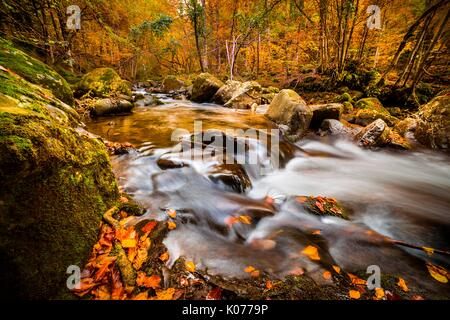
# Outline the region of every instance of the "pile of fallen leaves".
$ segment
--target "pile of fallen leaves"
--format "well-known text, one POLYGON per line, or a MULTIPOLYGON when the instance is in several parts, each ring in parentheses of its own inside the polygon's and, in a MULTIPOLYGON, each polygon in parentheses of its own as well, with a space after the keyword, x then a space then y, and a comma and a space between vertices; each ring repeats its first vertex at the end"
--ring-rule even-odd
POLYGON ((334 216, 345 219, 348 219, 348 215, 345 209, 336 199, 332 198, 328 198, 320 196, 315 197, 309 196, 310 197, 303 196, 299 196, 295 199, 301 204, 311 213, 315 215, 320 215, 318 216, 327 215, 334 216))

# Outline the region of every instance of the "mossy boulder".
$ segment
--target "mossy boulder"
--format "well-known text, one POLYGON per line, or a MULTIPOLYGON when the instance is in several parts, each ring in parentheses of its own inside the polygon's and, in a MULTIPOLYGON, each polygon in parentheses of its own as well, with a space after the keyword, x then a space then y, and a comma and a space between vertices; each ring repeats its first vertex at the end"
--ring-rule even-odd
POLYGON ((432 148, 439 149, 450 149, 450 93, 448 92, 438 96, 428 103, 419 109, 417 127, 415 133, 416 139, 421 143, 432 148))
POLYGON ((162 83, 163 91, 166 93, 183 89, 186 85, 183 81, 179 79, 175 76, 174 75, 170 75, 166 77, 165 77, 162 83))
POLYGON ((76 86, 75 95, 77 97, 81 97, 87 95, 94 97, 106 97, 123 94, 131 97, 131 83, 123 79, 118 75, 116 71, 110 68, 98 68, 84 75, 80 81, 76 86))
POLYGON ((342 103, 347 102, 352 103, 353 101, 353 100, 349 93, 347 92, 344 93, 336 98, 335 101, 337 103, 342 103))
POLYGON ((390 126, 394 126, 398 120, 398 119, 392 116, 386 108, 384 108, 380 101, 376 98, 365 98, 360 100, 355 104, 356 114, 356 124, 366 126, 378 119, 382 119, 384 121, 390 126))
POLYGON ((331 119, 340 120, 342 114, 344 109, 343 105, 339 103, 332 103, 328 104, 324 104, 312 105, 309 106, 313 113, 313 116, 310 125, 311 128, 319 128, 324 120, 331 119))
POLYGON ((191 100, 197 102, 210 102, 219 89, 223 86, 223 82, 218 79, 212 75, 208 73, 202 73, 194 78, 193 82, 191 100))
POLYGON ((389 138, 391 130, 387 124, 381 119, 378 119, 363 129, 356 137, 358 144, 363 147, 370 148, 380 147, 385 145, 389 142, 389 138))
POLYGON ((70 265, 83 266, 97 237, 98 226, 104 211, 115 202, 118 196, 118 189, 111 167, 106 149, 102 141, 93 138, 78 126, 78 121, 70 112, 71 108, 57 99, 50 91, 30 83, 18 75, 8 71, 0 70, 0 177, 2 184, 0 191, 0 281, 2 285, 1 298, 46 299, 65 298, 70 296, 66 285, 67 269, 70 265))
POLYGON ((100 99, 95 102, 90 112, 92 116, 103 116, 115 114, 122 114, 131 113, 134 106, 131 102, 121 99, 106 98, 104 99, 100 99))
POLYGON ((15 48, 12 43, 0 37, 0 67, 12 70, 30 83, 42 86, 42 87, 51 91, 55 97, 66 103, 66 104, 73 105, 74 101, 73 93, 71 87, 64 78, 46 64, 32 57, 20 50, 15 48))
POLYGON ((284 125, 288 127, 287 135, 294 140, 302 136, 306 132, 310 125, 313 115, 313 111, 307 106, 305 101, 294 91, 289 89, 281 90, 273 100, 268 109, 266 116, 273 121, 280 125, 284 125))

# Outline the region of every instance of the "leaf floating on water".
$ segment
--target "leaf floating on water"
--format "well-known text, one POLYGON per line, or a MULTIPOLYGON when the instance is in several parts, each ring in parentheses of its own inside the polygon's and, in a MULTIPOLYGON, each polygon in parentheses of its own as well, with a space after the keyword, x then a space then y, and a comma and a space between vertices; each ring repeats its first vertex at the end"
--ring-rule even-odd
POLYGON ((436 280, 442 283, 448 283, 448 279, 450 276, 447 270, 441 267, 433 265, 434 264, 428 263, 427 264, 427 268, 431 276, 436 280))
POLYGON ((408 292, 409 290, 405 281, 403 278, 399 277, 399 280, 397 284, 404 292, 408 292))
POLYGON ((429 247, 422 247, 423 251, 424 251, 430 256, 432 256, 434 253, 434 249, 429 247))
POLYGON ((186 270, 190 272, 195 272, 196 268, 195 264, 193 263, 195 262, 190 261, 186 261, 185 264, 186 270))
POLYGON ((349 293, 349 297, 352 299, 360 299, 361 295, 359 291, 355 290, 350 290, 349 293))
POLYGON ((168 229, 171 230, 177 229, 176 228, 177 226, 175 222, 171 221, 168 221, 168 229))
POLYGON ((171 218, 176 218, 177 212, 176 214, 176 210, 172 209, 168 209, 167 211, 166 209, 166 214, 171 218))
POLYGON ((329 280, 330 280, 332 276, 331 272, 327 271, 324 271, 323 276, 324 279, 329 280))
POLYGON ((315 247, 310 245, 306 247, 301 253, 307 256, 312 260, 320 260, 320 257, 318 253, 318 249, 315 247))

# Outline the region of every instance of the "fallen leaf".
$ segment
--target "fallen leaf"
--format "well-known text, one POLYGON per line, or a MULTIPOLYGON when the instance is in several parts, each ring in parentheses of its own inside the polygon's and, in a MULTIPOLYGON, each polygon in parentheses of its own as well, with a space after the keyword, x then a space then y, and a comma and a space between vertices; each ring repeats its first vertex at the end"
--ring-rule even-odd
POLYGON ((312 235, 320 235, 321 234, 321 230, 316 230, 312 232, 312 235))
POLYGON ((322 203, 318 201, 317 200, 315 204, 316 206, 322 213, 326 211, 325 210, 324 207, 322 203))
POLYGON ((221 294, 222 292, 221 288, 217 287, 209 291, 209 292, 206 297, 206 300, 221 300, 221 294))
POLYGON ((433 278, 439 282, 444 283, 448 283, 448 279, 449 275, 448 271, 441 267, 436 266, 430 263, 427 263, 427 268, 430 274, 433 278))
POLYGON ((350 273, 348 273, 348 275, 351 280, 353 285, 366 285, 367 281, 356 276, 350 273))
POLYGON ((424 251, 428 254, 426 255, 432 256, 434 253, 434 249, 429 247, 422 247, 423 251, 424 251))
POLYGON ((296 197, 296 200, 300 203, 305 203, 308 199, 307 197, 303 196, 300 196, 296 197))
POLYGON ((327 271, 324 271, 323 276, 324 279, 329 280, 330 280, 332 276, 331 272, 327 271))
POLYGON ((166 262, 169 258, 169 253, 167 252, 165 252, 159 256, 159 258, 161 261, 166 262))
POLYGON ((273 287, 273 285, 271 281, 269 280, 267 280, 266 283, 266 289, 271 290, 273 287))
POLYGON ((404 292, 408 292, 409 290, 409 288, 408 288, 404 279, 400 277, 398 282, 397 284, 404 292))
POLYGON ((173 288, 169 288, 166 290, 160 290, 156 291, 157 297, 156 295, 156 300, 172 300, 175 293, 175 289, 173 288))
POLYGON ((177 227, 175 222, 171 221, 168 221, 168 228, 169 230, 173 230, 177 228, 175 227, 177 227))
POLYGON ((384 290, 381 288, 376 288, 375 291, 375 295, 376 299, 381 300, 383 297, 384 299, 385 294, 384 290))
POLYGON ((289 271, 289 273, 290 275, 299 276, 304 274, 304 269, 300 267, 296 268, 295 268, 289 271))
POLYGON ((245 224, 251 224, 251 218, 250 216, 242 215, 243 216, 239 216, 239 221, 245 224))
POLYGON ((301 253, 307 256, 312 260, 320 260, 320 257, 318 253, 318 249, 316 247, 309 245, 311 246, 307 246, 301 253))
POLYGON ((149 222, 148 222, 145 226, 141 228, 141 231, 145 233, 150 232, 152 231, 157 224, 157 222, 155 221, 151 221, 149 222))
POLYGON ((355 290, 350 290, 349 293, 349 297, 352 299, 360 299, 361 294, 360 293, 359 291, 355 290))
POLYGON ((260 272, 259 270, 255 270, 250 273, 251 277, 256 278, 258 278, 260 276, 260 272))
POLYGON ((341 270, 341 268, 339 266, 335 265, 332 266, 333 268, 336 272, 336 273, 340 274, 341 270))
POLYGON ((186 270, 190 272, 195 272, 196 268, 195 264, 193 263, 195 262, 190 261, 186 261, 185 264, 186 270))
POLYGON ((125 239, 121 241, 122 247, 125 248, 132 248, 136 247, 137 243, 136 239, 125 239))
POLYGON ((172 209, 168 209, 167 208, 166 213, 170 218, 176 218, 177 212, 176 214, 176 210, 172 209))
POLYGON ((139 286, 143 286, 147 288, 151 288, 155 289, 160 287, 161 278, 159 276, 155 275, 149 276, 148 278, 144 272, 139 272, 136 279, 136 284, 139 286))
POLYGON ((411 299, 412 300, 425 300, 422 296, 418 295, 413 295, 411 299))
POLYGON ((250 273, 256 270, 253 266, 247 266, 244 270, 246 273, 250 273))
POLYGON ((138 294, 134 297, 133 296, 132 300, 148 300, 148 291, 144 291, 146 292, 142 292, 138 294))

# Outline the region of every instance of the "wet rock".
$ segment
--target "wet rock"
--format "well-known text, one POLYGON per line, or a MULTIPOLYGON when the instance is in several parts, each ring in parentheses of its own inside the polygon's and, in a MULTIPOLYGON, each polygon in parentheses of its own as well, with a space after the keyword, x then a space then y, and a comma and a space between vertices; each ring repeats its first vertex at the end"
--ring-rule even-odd
POLYGON ((344 112, 345 114, 349 114, 353 112, 354 110, 353 104, 349 102, 343 102, 344 112))
POLYGON ((393 129, 402 136, 404 137, 408 132, 413 132, 416 130, 417 124, 417 119, 409 117, 410 118, 407 118, 398 122, 393 129))
POLYGON ((170 159, 161 157, 157 160, 157 164, 160 168, 164 170, 171 169, 181 168, 189 165, 180 160, 170 159))
POLYGON ((401 150, 411 150, 411 148, 412 148, 410 144, 406 139, 396 132, 392 130, 391 130, 388 137, 386 144, 389 148, 390 147, 401 150))
POLYGON ((123 143, 115 142, 105 141, 105 145, 111 155, 118 155, 129 154, 134 148, 132 144, 128 143, 123 143))
POLYGON ((155 106, 164 104, 158 97, 151 95, 143 95, 143 98, 139 99, 136 98, 136 100, 135 104, 138 106, 142 107, 149 106, 155 106))
POLYGON ((350 138, 354 138, 361 130, 357 126, 349 124, 349 123, 344 124, 343 122, 333 119, 327 119, 322 122, 321 131, 325 133, 329 134, 333 136, 338 136, 350 138))
POLYGON ((163 92, 165 93, 169 93, 173 91, 177 91, 182 89, 185 87, 185 83, 181 80, 176 77, 177 76, 170 75, 165 78, 164 79, 162 84, 163 92))
POLYGON ((381 119, 385 122, 390 126, 394 126, 398 120, 398 119, 392 116, 387 109, 385 109, 379 100, 375 98, 365 98, 360 100, 356 103, 355 108, 357 111, 355 118, 356 118, 356 124, 366 126, 370 124, 377 119, 381 119))
POLYGON ((217 92, 214 96, 213 99, 215 103, 222 105, 226 104, 229 100, 233 98, 235 92, 239 90, 242 87, 243 83, 239 81, 228 80, 217 92))
POLYGON ((342 104, 338 103, 333 103, 331 104, 311 105, 309 106, 313 113, 313 116, 310 125, 311 128, 319 128, 325 119, 334 119, 339 120, 343 112, 344 108, 342 104))
POLYGON ((119 100, 110 98, 103 99, 97 100, 91 110, 91 115, 96 116, 102 116, 114 114, 130 113, 134 107, 132 103, 126 100, 119 100))
POLYGON ((421 143, 429 147, 436 149, 450 149, 450 93, 446 93, 435 98, 427 104, 419 108, 417 127, 415 133, 416 139, 421 143))
POLYGON ((76 85, 75 94, 76 97, 81 97, 88 94, 92 97, 100 97, 98 98, 108 97, 112 95, 118 95, 123 94, 131 97, 131 85, 128 81, 124 80, 118 75, 116 71, 110 68, 99 68, 90 72, 83 76, 79 83, 76 85))
POLYGON ((219 104, 222 104, 226 107, 238 109, 248 109, 255 103, 259 104, 261 101, 261 97, 262 87, 258 83, 254 81, 250 81, 242 83, 238 81, 228 81, 225 85, 221 87, 214 97, 214 101, 219 104))
POLYGON ((226 190, 235 192, 240 193, 245 193, 252 185, 247 173, 242 165, 238 164, 222 164, 215 167, 209 174, 209 179, 214 182, 219 184, 224 185, 226 190))
POLYGON ((196 77, 193 81, 191 100, 195 102, 210 102, 219 89, 223 86, 223 82, 218 79, 210 74, 206 73, 202 73, 196 77))
POLYGON ((308 196, 310 197, 303 196, 295 197, 295 201, 299 204, 310 213, 314 215, 321 216, 332 216, 349 220, 348 219, 348 213, 346 209, 337 200, 333 198, 320 197, 316 197, 308 196))
POLYGON ((369 148, 378 147, 385 145, 389 140, 389 136, 391 131, 388 125, 381 119, 378 119, 366 127, 358 134, 356 138, 359 145, 365 147, 369 148))
POLYGON ((266 115, 270 119, 278 124, 288 126, 289 129, 287 133, 294 140, 299 138, 306 132, 310 125, 313 114, 312 110, 307 106, 305 101, 293 90, 286 89, 281 91, 274 99, 270 105, 266 115))

